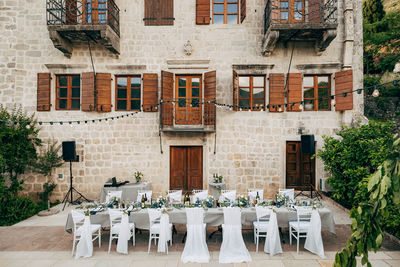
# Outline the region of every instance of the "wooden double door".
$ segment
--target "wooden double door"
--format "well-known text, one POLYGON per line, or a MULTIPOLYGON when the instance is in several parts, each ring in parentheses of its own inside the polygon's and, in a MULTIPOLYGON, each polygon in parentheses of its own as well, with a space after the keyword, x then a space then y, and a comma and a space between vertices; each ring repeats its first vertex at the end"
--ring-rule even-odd
POLYGON ((315 187, 315 159, 311 159, 311 155, 301 153, 301 141, 287 141, 286 146, 286 188, 293 188, 297 190, 308 190, 310 182, 315 187))
POLYGON ((177 102, 175 106, 175 124, 191 125, 195 125, 202 124, 202 91, 201 93, 202 83, 201 76, 195 75, 177 75, 175 84, 176 88, 175 95, 177 99, 177 102))
POLYGON ((170 190, 178 190, 182 189, 184 192, 191 191, 194 189, 202 189, 203 187, 202 170, 203 164, 203 148, 200 146, 170 146, 170 190))

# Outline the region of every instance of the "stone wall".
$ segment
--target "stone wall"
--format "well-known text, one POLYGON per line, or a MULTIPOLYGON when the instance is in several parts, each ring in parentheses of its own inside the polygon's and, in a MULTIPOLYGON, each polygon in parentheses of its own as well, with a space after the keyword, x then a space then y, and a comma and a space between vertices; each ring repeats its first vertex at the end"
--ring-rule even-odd
MULTIPOLYGON (((44 139, 75 140, 80 161, 73 164, 74 186, 90 198, 98 198, 101 187, 108 178, 116 176, 120 180, 134 180, 132 172, 139 170, 143 172, 146 180, 150 180, 156 193, 165 192, 169 187, 169 150, 171 145, 203 145, 203 174, 204 188, 208 187, 207 183, 214 172, 223 175, 229 189, 236 189, 243 194, 248 188, 263 187, 267 198, 273 196, 279 188, 285 187, 285 157, 286 141, 300 141, 299 127, 304 127, 304 133, 315 134, 318 148, 322 147, 322 135, 333 135, 343 125, 351 123, 355 117, 363 114, 363 96, 354 94, 354 110, 343 112, 327 111, 270 113, 266 111, 258 112, 235 112, 225 108, 217 108, 217 134, 198 134, 188 133, 162 134, 162 149, 164 153, 160 153, 159 113, 140 113, 133 117, 107 122, 73 125, 43 125, 39 136, 44 139)), ((312 42, 300 42, 278 43, 272 55, 268 57, 261 56, 261 44, 263 36, 263 19, 265 0, 247 0, 247 16, 242 25, 195 25, 195 1, 175 0, 174 6, 175 26, 143 26, 144 0, 115 0, 121 11, 120 16, 121 27, 120 56, 116 56, 100 45, 92 44, 94 65, 97 72, 109 72, 113 74, 129 74, 158 73, 160 78, 161 69, 177 73, 201 74, 211 70, 217 70, 217 102, 232 104, 232 65, 261 64, 269 66, 257 72, 262 73, 287 73, 291 51, 295 45, 290 72, 299 72, 307 74, 330 74, 342 70, 342 66, 354 68, 354 88, 362 88, 362 30, 361 1, 339 0, 337 36, 322 55, 317 56, 312 42), (168 64, 168 60, 205 60, 210 62, 196 69, 168 64), (183 46, 189 40, 194 48, 191 56, 185 55, 183 46), (354 8, 344 12, 344 1, 354 8), (351 11, 353 16, 345 18, 344 14, 351 11), (315 68, 303 68, 314 64, 315 68)), ((106 113, 55 110, 55 74, 75 74, 92 71, 88 43, 75 44, 70 60, 52 45, 46 25, 46 0, 0 0, 0 103, 10 108, 15 104, 20 105, 30 113, 36 111, 36 76, 38 72, 52 72, 52 111, 36 113, 39 120, 77 120, 116 116, 125 113, 113 111, 106 113)), ((69 163, 54 171, 54 179, 58 184, 53 197, 60 199, 66 193, 69 182, 69 163), (63 178, 59 179, 57 174, 62 174, 63 178)), ((25 181, 26 192, 39 191, 45 178, 27 173, 25 181)), ((317 178, 325 177, 322 162, 316 160, 317 178)), ((244 69, 238 73, 252 74, 244 69)), ((268 85, 265 99, 268 104, 268 85)), ((112 88, 114 102, 114 82, 112 88)))

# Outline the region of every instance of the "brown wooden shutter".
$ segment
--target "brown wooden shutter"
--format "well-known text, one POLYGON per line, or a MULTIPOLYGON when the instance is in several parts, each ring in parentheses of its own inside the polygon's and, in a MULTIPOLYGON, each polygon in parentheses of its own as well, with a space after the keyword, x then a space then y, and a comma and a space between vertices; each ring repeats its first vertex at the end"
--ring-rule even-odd
POLYGON ((281 111, 284 111, 284 106, 285 98, 284 91, 285 87, 284 82, 285 84, 284 74, 274 73, 269 75, 269 111, 272 112, 279 112, 279 108, 278 105, 281 105, 281 111))
POLYGON ((241 12, 240 17, 241 24, 243 22, 246 17, 246 0, 241 0, 240 3, 241 7, 240 8, 241 12))
POLYGON ((96 73, 96 83, 97 99, 96 97, 97 102, 96 103, 98 112, 110 112, 112 107, 111 96, 111 74, 109 73, 96 73))
POLYGON ((196 0, 196 24, 199 25, 205 25, 210 24, 210 0, 196 0))
POLYGON ((159 15, 160 13, 159 22, 161 22, 157 25, 174 25, 174 12, 173 4, 174 0, 160 0, 159 4, 160 6, 160 10, 159 15))
POLYGON ((353 108, 353 95, 352 93, 348 93, 344 97, 343 93, 354 90, 353 89, 353 72, 350 68, 350 70, 347 70, 335 73, 335 101, 336 99, 335 110, 337 111, 352 110, 353 108))
POLYGON ((67 24, 76 24, 77 22, 77 1, 75 0, 67 0, 65 1, 66 9, 66 20, 67 24))
POLYGON ((38 73, 37 76, 37 111, 50 111, 51 103, 51 74, 49 73, 38 73))
POLYGON ((237 72, 233 70, 233 104, 233 110, 237 111, 239 108, 239 78, 237 72))
POLYGON ((287 92, 288 90, 287 98, 287 102, 288 106, 287 107, 287 111, 303 111, 299 108, 300 104, 301 103, 297 103, 293 105, 290 103, 294 102, 298 102, 302 101, 302 74, 300 73, 289 73, 287 84, 287 92))
POLYGON ((322 10, 320 9, 321 1, 319 0, 310 0, 308 1, 309 5, 308 10, 308 14, 309 22, 312 23, 323 23, 323 18, 319 16, 323 15, 323 13, 319 12, 322 10))
POLYGON ((158 109, 157 102, 158 104, 158 75, 156 74, 143 74, 143 111, 148 112, 156 112, 158 109))
POLYGON ((212 71, 204 74, 204 103, 205 101, 204 110, 204 124, 207 125, 214 125, 215 123, 216 107, 214 103, 216 99, 216 71, 212 71), (212 103, 207 103, 210 102, 212 103))
POLYGON ((94 74, 93 72, 90 72, 86 73, 82 73, 81 80, 81 90, 82 94, 81 99, 81 110, 84 111, 94 111, 95 109, 95 97, 94 78, 94 74))
POLYGON ((144 5, 145 3, 144 11, 145 9, 144 20, 143 18, 145 26, 147 26, 158 25, 159 11, 160 11, 158 3, 158 0, 145 0, 144 5))
POLYGON ((173 98, 173 77, 174 77, 173 73, 162 71, 161 74, 161 82, 162 108, 162 121, 163 125, 173 125, 173 102, 172 104, 173 98))

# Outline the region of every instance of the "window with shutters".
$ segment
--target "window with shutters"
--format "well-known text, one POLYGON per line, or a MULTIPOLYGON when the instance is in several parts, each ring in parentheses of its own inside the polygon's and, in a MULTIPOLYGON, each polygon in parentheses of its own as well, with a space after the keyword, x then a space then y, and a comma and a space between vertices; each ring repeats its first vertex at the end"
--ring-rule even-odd
POLYGON ((174 8, 173 6, 174 0, 145 0, 144 15, 144 22, 145 26, 162 26, 173 25, 175 20, 174 15, 174 8))
POLYGON ((56 75, 56 110, 80 110, 80 97, 81 93, 80 82, 80 75, 56 75))
POLYGON ((328 111, 331 109, 330 104, 330 94, 331 90, 330 81, 330 75, 305 75, 303 79, 303 87, 304 109, 306 111, 328 111))
POLYGON ((213 24, 238 24, 239 22, 239 0, 213 0, 213 24))
POLYGON ((141 104, 141 76, 116 76, 116 93, 115 91, 116 98, 116 110, 123 111, 140 110, 141 104))
POLYGON ((249 110, 249 109, 257 111, 262 109, 265 105, 265 76, 253 76, 239 76, 239 107, 245 110, 249 110))

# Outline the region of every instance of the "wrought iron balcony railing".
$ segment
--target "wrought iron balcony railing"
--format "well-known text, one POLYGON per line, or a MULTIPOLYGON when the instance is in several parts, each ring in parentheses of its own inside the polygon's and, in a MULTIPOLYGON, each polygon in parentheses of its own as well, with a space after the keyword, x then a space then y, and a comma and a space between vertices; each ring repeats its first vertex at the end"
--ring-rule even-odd
POLYGON ((118 36, 120 35, 119 24, 119 9, 113 0, 47 0, 47 25, 109 25, 118 36))

